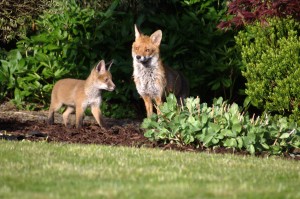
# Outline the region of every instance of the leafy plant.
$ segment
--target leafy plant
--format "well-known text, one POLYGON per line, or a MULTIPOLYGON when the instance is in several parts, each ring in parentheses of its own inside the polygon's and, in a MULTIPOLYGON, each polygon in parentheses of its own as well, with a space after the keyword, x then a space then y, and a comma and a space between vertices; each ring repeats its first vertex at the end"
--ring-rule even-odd
POLYGON ((300 20, 300 5, 298 0, 275 0, 277 1, 269 0, 231 0, 228 4, 228 15, 229 15, 228 19, 222 21, 218 26, 219 28, 223 29, 227 29, 233 26, 237 28, 240 28, 258 21, 263 24, 267 23, 267 18, 277 17, 280 18, 292 17, 296 20, 300 20))
POLYGON ((2 86, 7 87, 5 95, 14 96, 14 102, 20 107, 26 104, 25 101, 33 103, 45 104, 49 101, 52 87, 55 82, 60 79, 67 76, 69 77, 86 78, 93 64, 102 58, 94 51, 89 50, 96 44, 95 40, 99 38, 92 37, 91 33, 98 27, 94 24, 103 25, 108 21, 99 19, 104 19, 110 16, 112 7, 105 13, 101 13, 95 14, 94 10, 86 9, 81 9, 75 4, 69 3, 68 6, 62 6, 61 11, 67 11, 59 13, 58 10, 56 14, 48 13, 43 14, 36 23, 39 28, 39 34, 23 39, 17 43, 17 49, 10 52, 6 60, 1 61, 2 64, 1 73, 4 80, 2 86))
POLYGON ((1 11, 0 14, 0 42, 5 45, 13 40, 25 37, 29 32, 33 32, 37 29, 34 23, 34 19, 45 10, 46 10, 50 7, 54 6, 55 3, 53 1, 43 0, 30 0, 26 1, 20 0, 6 0, 0 2, 1 11))
POLYGON ((246 150, 252 154, 268 151, 272 154, 278 154, 296 148, 300 148, 300 129, 295 122, 288 121, 285 117, 278 120, 273 120, 270 116, 266 115, 262 117, 250 118, 248 114, 240 111, 238 105, 234 103, 230 105, 224 102, 222 98, 215 99, 211 107, 204 103, 200 103, 200 98, 187 98, 184 106, 178 106, 175 95, 171 94, 167 97, 167 102, 160 107, 161 115, 154 115, 150 118, 144 119, 142 126, 145 130, 145 136, 153 140, 162 140, 180 145, 193 145, 199 147, 214 147, 216 146, 232 148, 238 150, 246 150))
MULTIPOLYGON (((104 101, 108 100, 107 104, 104 106, 109 114, 120 115, 129 112, 138 112, 141 101, 136 91, 132 78, 132 69, 131 46, 134 39, 134 31, 133 26, 136 22, 143 32, 149 34, 159 28, 163 31, 163 40, 161 48, 161 55, 165 64, 183 72, 190 81, 191 95, 200 95, 203 99, 210 101, 212 96, 222 96, 227 99, 233 100, 239 97, 239 88, 243 86, 240 73, 240 61, 234 45, 232 32, 222 32, 215 27, 218 21, 223 18, 226 10, 225 4, 216 0, 194 1, 180 1, 176 0, 164 1, 120 1, 114 0, 109 8, 104 11, 97 9, 101 0, 91 2, 74 0, 70 1, 55 2, 57 6, 53 9, 48 10, 35 21, 36 32, 24 38, 17 43, 17 49, 25 63, 28 72, 18 76, 24 83, 15 88, 9 88, 3 95, 10 99, 15 97, 14 93, 17 88, 20 98, 14 100, 22 106, 29 102, 42 104, 46 108, 50 98, 50 91, 54 83, 60 78, 71 77, 83 79, 87 77, 92 66, 100 59, 110 60, 115 59, 114 64, 111 70, 116 87, 116 92, 104 93, 104 101), (27 75, 34 79, 26 79, 27 75), (110 111, 111 107, 116 111, 110 111), (30 85, 34 82, 34 86, 30 85)), ((14 62, 9 59, 1 59, 7 62, 14 62)))
POLYGON ((237 43, 241 49, 242 58, 244 67, 243 75, 247 79, 246 88, 246 93, 249 97, 253 105, 268 112, 277 113, 288 116, 291 115, 297 120, 300 118, 299 109, 300 100, 299 95, 300 63, 299 50, 300 52, 300 38, 298 33, 300 29, 300 23, 290 18, 284 19, 275 18, 273 19, 268 19, 268 25, 262 27, 260 23, 256 23, 252 25, 248 25, 245 30, 240 32, 236 38, 237 43))
POLYGON ((158 15, 140 14, 137 20, 138 24, 144 29, 146 33, 150 33, 159 28, 163 31, 163 39, 161 47, 161 55, 165 64, 177 69, 181 71, 189 78, 192 95, 200 95, 205 101, 210 101, 212 96, 222 96, 227 99, 231 100, 239 98, 238 88, 243 88, 243 84, 238 84, 241 80, 240 66, 241 64, 239 56, 234 45, 234 32, 223 32, 216 28, 218 22, 225 16, 226 6, 224 2, 221 3, 216 0, 206 0, 202 1, 181 1, 181 9, 177 9, 175 14, 169 14, 165 12, 158 15), (151 26, 156 28, 149 30, 151 26))

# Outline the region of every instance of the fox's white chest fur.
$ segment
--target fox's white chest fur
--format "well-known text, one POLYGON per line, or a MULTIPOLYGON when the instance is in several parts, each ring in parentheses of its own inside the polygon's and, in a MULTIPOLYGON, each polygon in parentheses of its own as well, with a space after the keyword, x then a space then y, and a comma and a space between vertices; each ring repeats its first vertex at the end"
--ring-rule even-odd
POLYGON ((142 96, 148 95, 152 98, 160 97, 163 94, 165 86, 161 87, 162 84, 166 85, 165 84, 166 80, 165 79, 164 72, 162 72, 162 70, 158 68, 157 64, 146 67, 141 64, 134 61, 134 70, 133 75, 135 83, 136 81, 136 86, 138 93, 142 96))
POLYGON ((84 101, 83 100, 82 107, 85 108, 88 106, 97 106, 99 107, 101 103, 102 99, 101 95, 101 91, 96 87, 95 86, 90 88, 85 88, 86 99, 84 101))

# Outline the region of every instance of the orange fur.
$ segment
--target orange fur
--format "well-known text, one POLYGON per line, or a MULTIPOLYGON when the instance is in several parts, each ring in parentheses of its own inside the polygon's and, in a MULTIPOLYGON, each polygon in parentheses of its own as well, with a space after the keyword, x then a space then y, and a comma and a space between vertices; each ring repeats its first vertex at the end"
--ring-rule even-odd
POLYGON ((49 125, 54 123, 54 112, 58 111, 63 105, 68 106, 63 114, 63 121, 66 127, 68 124, 68 117, 72 112, 76 111, 76 127, 78 128, 82 127, 84 112, 89 105, 91 107, 91 111, 99 126, 104 126, 102 119, 100 107, 101 103, 101 90, 105 90, 112 91, 115 89, 115 84, 113 83, 111 73, 105 67, 105 63, 102 59, 97 65, 91 72, 89 76, 86 80, 70 79, 63 79, 58 81, 54 86, 52 91, 51 100, 51 104, 49 110, 48 121, 49 125))
MULTIPOLYGON (((189 86, 187 81, 182 74, 176 71, 169 67, 164 66, 160 58, 160 52, 159 50, 162 37, 162 31, 160 30, 155 31, 152 35, 149 36, 141 34, 135 25, 135 40, 132 45, 133 68, 134 68, 133 76, 136 87, 139 94, 140 94, 144 101, 147 113, 147 117, 151 116, 153 112, 153 107, 152 100, 154 100, 157 106, 161 105, 163 101, 164 95, 171 92, 174 93, 178 100, 188 97, 189 93, 189 86)), ((158 109, 157 111, 159 114, 160 112, 158 109)))

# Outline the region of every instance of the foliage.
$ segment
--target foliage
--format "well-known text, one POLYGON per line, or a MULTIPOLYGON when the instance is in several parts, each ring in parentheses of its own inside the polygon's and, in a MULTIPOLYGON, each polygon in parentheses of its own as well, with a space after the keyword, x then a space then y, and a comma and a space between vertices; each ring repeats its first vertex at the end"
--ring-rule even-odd
POLYGON ((300 90, 299 86, 300 82, 300 39, 299 35, 300 27, 300 23, 290 18, 286 19, 277 19, 268 19, 268 25, 263 27, 258 23, 246 26, 245 30, 240 32, 236 38, 236 42, 240 46, 242 53, 242 58, 244 67, 243 75, 247 79, 246 88, 246 93, 253 105, 263 110, 284 115, 290 115, 299 121, 300 115, 299 110, 300 98, 299 96, 300 90))
POLYGON ((212 96, 222 96, 227 99, 231 100, 239 98, 238 90, 243 88, 243 85, 238 85, 237 82, 241 82, 240 65, 241 65, 239 55, 235 49, 233 37, 234 33, 229 31, 225 33, 216 28, 218 21, 223 18, 226 10, 225 4, 215 0, 205 0, 203 1, 186 1, 182 2, 181 9, 174 14, 162 13, 158 15, 140 14, 137 20, 138 25, 140 25, 142 30, 148 34, 152 33, 156 29, 161 28, 163 35, 163 40, 161 48, 161 55, 165 64, 182 71, 188 78, 190 82, 191 92, 192 95, 200 95, 205 101, 211 101, 212 96), (152 26, 157 28, 148 30, 152 26))
POLYGON ((45 10, 54 5, 48 0, 31 0, 27 1, 21 0, 6 0, 0 2, 0 43, 7 43, 14 39, 25 37, 28 32, 37 30, 34 23, 34 19, 45 10))
MULTIPOLYGON (((125 70, 121 68, 117 70, 117 67, 121 67, 125 64, 130 65, 123 62, 120 50, 124 50, 124 47, 120 44, 129 39, 124 36, 129 33, 121 27, 122 35, 114 34, 106 30, 118 26, 111 16, 116 4, 114 4, 105 12, 96 12, 89 8, 82 9, 76 4, 69 3, 67 6, 63 6, 53 14, 51 11, 41 16, 36 22, 39 29, 39 33, 33 36, 24 39, 18 42, 17 49, 10 52, 11 56, 6 59, 1 61, 3 67, 0 69, 4 82, 0 87, 7 87, 6 95, 14 97, 14 102, 20 107, 28 102, 42 104, 46 104, 49 102, 51 90, 54 83, 58 80, 64 77, 74 77, 84 79, 88 76, 90 70, 97 61, 105 58, 107 62, 114 57, 116 65, 112 67, 113 77, 116 70, 119 74, 125 70), (121 46, 115 46, 114 42, 117 42, 121 46)), ((126 100, 122 97, 117 97, 115 92, 114 95, 108 95, 105 99, 111 99, 126 100)), ((125 94, 131 87, 117 89, 118 94, 122 89, 125 94)), ((122 78, 123 74, 115 82, 126 84, 122 78)), ((123 106, 122 110, 130 110, 131 107, 123 106)), ((129 78, 131 73, 126 72, 129 78)), ((104 108, 109 106, 109 103, 104 108)))
MULTIPOLYGON (((73 60, 78 56, 76 45, 81 42, 81 37, 77 36, 78 35, 86 33, 86 28, 82 22, 80 17, 75 16, 85 15, 87 21, 93 17, 93 13, 87 12, 87 10, 83 10, 80 12, 70 12, 62 14, 45 14, 37 24, 40 30, 40 34, 18 41, 18 50, 12 50, 7 60, 1 60, 2 64, 1 72, 8 83, 8 87, 7 92, 14 92, 14 101, 19 107, 23 104, 25 100, 34 103, 46 103, 49 98, 53 84, 56 80, 60 79, 65 75, 70 73, 75 67, 73 60), (82 30, 78 27, 83 25, 82 30)), ((5 84, 1 86, 6 86, 5 84)))
MULTIPOLYGON (((9 88, 1 97, 13 98, 15 102, 21 106, 26 102, 37 103, 47 107, 50 97, 50 91, 54 83, 60 78, 71 77, 85 79, 89 73, 92 66, 100 59, 110 60, 114 59, 114 64, 111 70, 114 81, 117 87, 116 92, 104 92, 104 101, 109 101, 102 107, 106 112, 125 117, 139 111, 143 107, 131 78, 132 70, 131 45, 134 39, 133 24, 137 23, 143 33, 149 34, 160 28, 163 32, 163 40, 161 48, 161 55, 165 64, 182 71, 190 81, 191 95, 199 95, 209 102, 213 96, 222 96, 227 99, 233 100, 239 97, 239 88, 243 87, 240 72, 240 61, 233 42, 233 32, 222 32, 216 28, 216 24, 225 15, 225 4, 219 4, 219 0, 191 1, 181 1, 177 0, 159 1, 113 1, 112 5, 105 11, 97 10, 100 0, 91 2, 74 0, 68 1, 54 2, 58 5, 53 9, 49 9, 35 21, 37 31, 17 43, 17 50, 20 55, 20 61, 25 70, 20 74, 5 74, 5 79, 10 76, 10 80, 6 79, 0 87, 5 88, 10 84, 9 88), (18 77, 23 83, 18 84, 18 77)), ((1 64, 11 64, 15 62, 10 55, 10 59, 2 59, 1 64)))
POLYGON ((212 147, 219 146, 231 148, 239 150, 246 150, 252 154, 267 151, 272 154, 279 154, 283 152, 290 151, 291 149, 300 147, 300 129, 295 122, 288 121, 285 117, 278 120, 273 120, 270 116, 266 115, 264 117, 250 118, 249 115, 240 111, 238 105, 234 103, 230 105, 224 102, 222 98, 215 99, 213 104, 210 108, 205 102, 201 104, 199 98, 187 98, 184 106, 178 106, 176 100, 175 96, 171 94, 167 98, 167 102, 160 107, 161 115, 154 115, 150 118, 144 119, 142 126, 146 131, 145 136, 153 140, 163 140, 166 142, 172 142, 181 145, 192 145, 204 147, 212 147))
POLYGON ((218 27, 222 29, 226 29, 233 26, 237 28, 241 28, 248 24, 252 24, 254 22, 259 21, 263 24, 267 23, 266 19, 270 17, 274 17, 285 18, 291 15, 295 20, 300 20, 300 4, 298 0, 275 0, 277 1, 269 0, 231 0, 228 4, 228 15, 230 15, 227 20, 221 22, 218 27))
POLYGON ((94 1, 86 0, 75 0, 75 1, 80 7, 85 8, 92 8, 93 10, 104 11, 108 9, 111 4, 112 4, 114 0, 92 0, 94 1))

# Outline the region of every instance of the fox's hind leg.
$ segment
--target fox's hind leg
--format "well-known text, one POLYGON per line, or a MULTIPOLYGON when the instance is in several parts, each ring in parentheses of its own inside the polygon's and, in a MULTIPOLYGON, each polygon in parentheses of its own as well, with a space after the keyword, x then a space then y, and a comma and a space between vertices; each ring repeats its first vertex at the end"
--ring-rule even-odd
POLYGON ((48 117, 48 124, 50 124, 50 125, 54 124, 54 113, 60 109, 63 104, 59 104, 51 103, 49 110, 48 117))
POLYGON ((68 119, 70 114, 74 112, 74 107, 68 106, 64 112, 63 115, 63 121, 65 126, 67 127, 68 125, 68 119))

